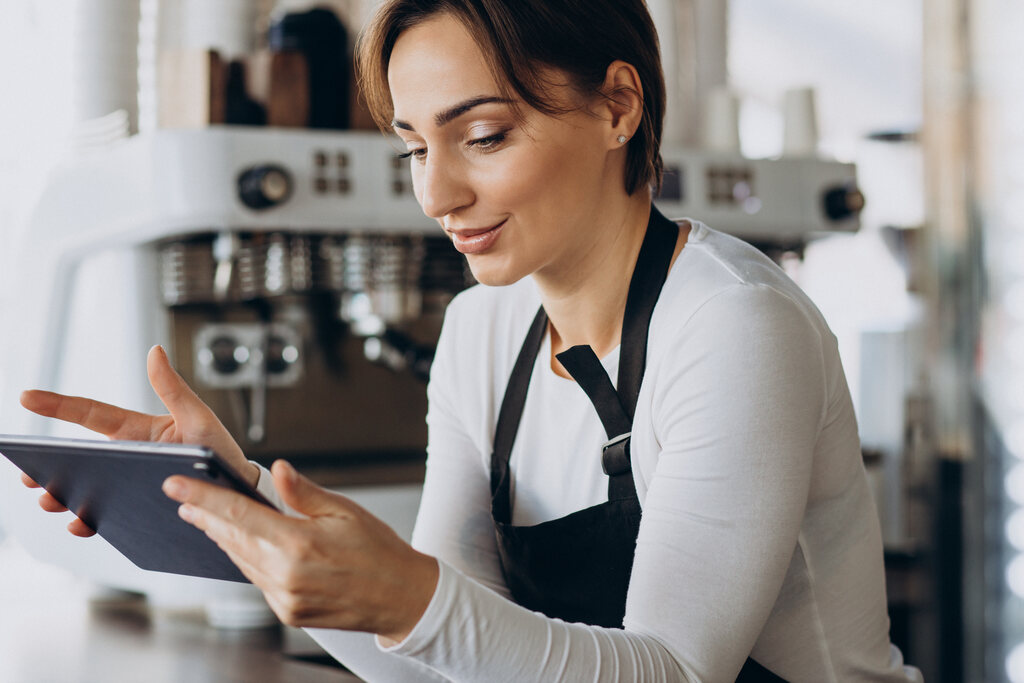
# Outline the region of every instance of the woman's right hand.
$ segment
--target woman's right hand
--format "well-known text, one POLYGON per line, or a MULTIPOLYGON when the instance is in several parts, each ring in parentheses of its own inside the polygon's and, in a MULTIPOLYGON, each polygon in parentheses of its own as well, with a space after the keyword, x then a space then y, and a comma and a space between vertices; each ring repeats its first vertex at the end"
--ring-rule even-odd
MULTIPOLYGON (((254 487, 259 478, 259 470, 246 459, 241 449, 214 413, 192 390, 171 365, 163 348, 155 345, 147 355, 147 371, 150 383, 170 414, 156 416, 135 412, 89 399, 36 390, 24 391, 19 399, 25 408, 38 414, 77 424, 115 440, 148 441, 202 445, 212 449, 228 462, 254 487)), ((50 512, 64 512, 66 508, 45 491, 39 498, 40 507, 50 512)), ((69 533, 86 538, 96 533, 76 517, 68 526, 69 533)), ((33 488, 39 488, 38 484, 22 473, 22 483, 33 488)))

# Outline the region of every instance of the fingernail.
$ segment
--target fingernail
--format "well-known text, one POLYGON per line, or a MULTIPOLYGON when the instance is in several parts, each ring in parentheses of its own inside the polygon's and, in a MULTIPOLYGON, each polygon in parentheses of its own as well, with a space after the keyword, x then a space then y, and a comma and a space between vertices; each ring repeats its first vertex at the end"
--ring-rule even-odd
POLYGON ((164 482, 162 487, 165 494, 172 498, 181 499, 187 492, 187 487, 177 480, 173 478, 169 478, 164 482))
POLYGON ((289 484, 294 484, 297 479, 297 473, 293 466, 287 460, 280 460, 281 466, 284 475, 289 484))
POLYGON ((189 505, 181 505, 178 509, 178 513, 181 518, 187 522, 192 522, 195 516, 193 508, 189 505))

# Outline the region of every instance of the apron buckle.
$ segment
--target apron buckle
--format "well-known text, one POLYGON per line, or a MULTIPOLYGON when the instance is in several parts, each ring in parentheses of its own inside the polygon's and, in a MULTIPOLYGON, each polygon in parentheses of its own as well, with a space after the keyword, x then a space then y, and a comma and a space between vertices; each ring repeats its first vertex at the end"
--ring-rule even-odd
POLYGON ((632 432, 626 432, 615 437, 605 443, 602 447, 602 470, 609 476, 616 476, 627 473, 631 470, 629 450, 629 442, 632 432))

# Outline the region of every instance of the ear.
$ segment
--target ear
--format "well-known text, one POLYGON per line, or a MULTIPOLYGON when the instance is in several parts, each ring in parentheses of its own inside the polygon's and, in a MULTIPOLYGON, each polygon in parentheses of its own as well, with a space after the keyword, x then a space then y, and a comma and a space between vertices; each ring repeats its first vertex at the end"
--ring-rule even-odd
POLYGON ((610 125, 608 129, 608 143, 611 148, 625 147, 635 134, 642 121, 644 110, 644 98, 643 87, 638 73, 632 65, 621 60, 616 60, 609 65, 602 91, 605 96, 599 107, 610 125), (619 142, 624 137, 627 142, 619 142))

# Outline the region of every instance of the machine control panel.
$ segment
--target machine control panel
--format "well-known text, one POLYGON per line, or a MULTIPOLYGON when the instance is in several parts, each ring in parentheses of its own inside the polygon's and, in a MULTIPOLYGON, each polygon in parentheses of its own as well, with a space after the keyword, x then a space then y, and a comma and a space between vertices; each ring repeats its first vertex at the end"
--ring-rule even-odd
POLYGON ((264 384, 272 387, 293 385, 301 379, 303 367, 301 358, 302 340, 300 334, 293 328, 284 324, 216 323, 201 327, 194 340, 194 353, 197 360, 197 376, 202 385, 214 388, 247 388, 264 384))
POLYGON ((855 168, 850 164, 814 157, 767 159, 747 159, 738 155, 699 149, 666 147, 662 150, 665 171, 661 191, 654 201, 663 213, 674 218, 687 217, 698 219, 717 229, 759 245, 776 245, 787 248, 804 244, 817 236, 831 232, 857 230, 865 199, 857 189, 855 168))

